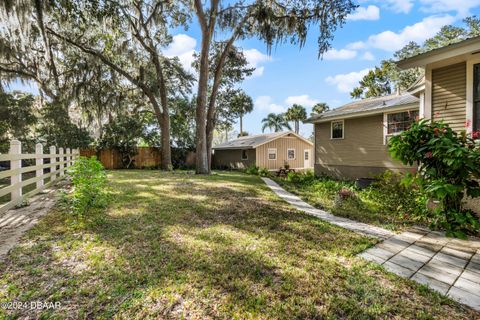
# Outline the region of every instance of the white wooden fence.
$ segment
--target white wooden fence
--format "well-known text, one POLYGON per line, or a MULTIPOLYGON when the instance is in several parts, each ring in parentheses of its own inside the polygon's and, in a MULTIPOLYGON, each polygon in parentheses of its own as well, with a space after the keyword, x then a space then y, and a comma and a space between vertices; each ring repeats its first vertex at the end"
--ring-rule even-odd
POLYGON ((10 185, 0 189, 0 199, 8 194, 12 195, 10 201, 3 203, 0 202, 0 214, 22 203, 25 199, 34 195, 64 177, 66 169, 79 157, 79 150, 67 148, 65 151, 63 148, 58 148, 58 154, 55 146, 51 146, 48 153, 44 153, 42 144, 37 144, 35 150, 35 154, 22 154, 21 142, 13 139, 10 143, 10 149, 8 154, 0 154, 0 162, 6 161, 10 161, 10 170, 0 171, 0 181, 10 177, 10 185), (30 159, 35 159, 35 165, 22 167, 22 160, 27 160, 30 159), (35 188, 23 195, 22 188, 35 183, 35 188), (35 172, 35 176, 26 180, 22 180, 22 174, 35 172), (44 158, 50 158, 50 164, 44 164, 44 158), (50 172, 45 174, 43 170, 50 167, 50 172), (46 184, 47 178, 49 180, 46 184))

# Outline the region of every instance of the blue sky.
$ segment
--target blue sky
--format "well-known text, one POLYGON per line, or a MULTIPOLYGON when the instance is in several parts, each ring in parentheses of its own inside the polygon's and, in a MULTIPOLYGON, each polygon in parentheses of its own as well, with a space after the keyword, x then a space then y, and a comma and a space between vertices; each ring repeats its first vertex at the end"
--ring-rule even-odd
MULTIPOLYGON (((323 60, 317 59, 317 29, 312 29, 305 47, 301 49, 295 46, 287 45, 278 46, 272 49, 271 55, 267 55, 265 43, 252 39, 236 43, 242 48, 252 66, 257 68, 253 76, 246 80, 240 85, 253 99, 255 103, 254 111, 244 117, 244 129, 251 134, 261 133, 261 120, 270 112, 283 112, 293 103, 303 104, 310 114, 311 106, 317 102, 326 102, 332 107, 337 107, 350 101, 349 92, 367 72, 383 59, 391 57, 393 53, 409 41, 421 42, 432 36, 445 24, 460 24, 462 19, 467 16, 480 13, 480 0, 382 0, 366 1, 358 1, 360 7, 348 20, 345 26, 337 31, 330 51, 325 55, 323 60)), ((190 66, 192 52, 199 49, 200 41, 198 29, 194 27, 186 31, 178 30, 173 42, 164 53, 170 56, 178 56, 185 66, 190 66)), ((302 125, 300 133, 308 137, 312 131, 312 125, 302 125)), ((34 90, 17 83, 12 85, 12 89, 34 90)))

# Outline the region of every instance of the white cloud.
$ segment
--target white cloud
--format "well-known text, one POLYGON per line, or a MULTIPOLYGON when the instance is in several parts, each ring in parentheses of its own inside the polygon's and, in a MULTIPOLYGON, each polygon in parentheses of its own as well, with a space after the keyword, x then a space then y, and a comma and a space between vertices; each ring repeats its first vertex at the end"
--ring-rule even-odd
POLYGON ((397 13, 409 13, 411 10, 413 6, 413 0, 386 0, 384 3, 387 8, 397 13))
POLYGON ((185 34, 179 34, 174 36, 173 35, 173 40, 170 44, 164 51, 165 56, 170 57, 177 57, 184 68, 191 71, 192 69, 191 65, 194 59, 193 54, 195 53, 195 49, 197 41, 193 38, 185 34))
POLYGON ((464 17, 470 15, 470 10, 475 7, 480 5, 480 0, 463 0, 459 1, 445 0, 419 0, 422 5, 420 9, 425 12, 434 13, 457 12, 460 17, 464 17))
POLYGON ((290 106, 294 104, 299 104, 305 107, 311 107, 320 101, 313 99, 309 97, 310 96, 306 94, 304 95, 294 96, 290 96, 285 99, 285 104, 289 105, 290 106))
POLYGON ((361 20, 378 20, 380 17, 380 10, 377 6, 373 5, 369 5, 368 7, 359 7, 354 13, 347 16, 347 19, 350 20, 354 21, 361 20))
POLYGON ((367 68, 356 72, 352 72, 345 74, 338 74, 334 76, 330 76, 325 79, 328 84, 336 85, 337 89, 341 92, 346 93, 350 92, 353 88, 357 86, 359 81, 372 69, 367 68))
MULTIPOLYGON (((392 52, 400 49, 411 41, 414 41, 420 43, 433 36, 445 25, 450 24, 455 21, 455 17, 448 15, 442 16, 434 16, 426 17, 421 21, 412 25, 407 26, 397 33, 389 30, 370 36, 366 42, 365 46, 392 52)), ((359 47, 359 44, 355 45, 359 47)))
POLYGON ((366 48, 366 44, 362 41, 357 41, 352 43, 351 43, 346 46, 347 49, 354 50, 362 49, 366 48))
POLYGON ((362 60, 372 61, 376 59, 375 58, 373 54, 371 52, 367 51, 362 55, 362 60))
POLYGON ((248 50, 243 50, 243 53, 248 62, 250 67, 256 68, 252 75, 252 77, 257 77, 263 75, 264 70, 264 66, 259 66, 261 63, 268 62, 272 60, 270 56, 267 55, 260 52, 259 50, 255 49, 246 49, 248 50))
POLYGON ((324 54, 323 59, 328 60, 346 60, 354 58, 357 54, 357 52, 353 50, 345 49, 335 50, 337 49, 330 49, 324 54))
POLYGON ((283 106, 273 103, 272 97, 268 96, 258 96, 253 104, 259 109, 268 113, 281 113, 286 112, 286 108, 283 106))

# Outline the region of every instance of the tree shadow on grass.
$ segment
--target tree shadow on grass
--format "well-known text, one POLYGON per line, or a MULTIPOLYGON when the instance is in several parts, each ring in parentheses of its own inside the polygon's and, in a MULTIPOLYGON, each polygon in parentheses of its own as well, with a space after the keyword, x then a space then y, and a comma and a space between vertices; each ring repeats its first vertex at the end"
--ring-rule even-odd
MULTIPOLYGON (((115 195, 106 214, 99 214, 83 226, 73 227, 67 214, 61 213, 59 208, 42 222, 0 268, 5 271, 0 284, 0 299, 41 300, 57 299, 63 303, 63 309, 44 312, 43 316, 64 315, 71 318, 218 318, 363 318, 390 317, 415 318, 423 314, 441 317, 451 315, 466 318, 473 315, 428 292, 422 294, 404 280, 384 274, 379 268, 366 264, 351 256, 372 244, 371 240, 292 210, 284 203, 277 200, 258 178, 233 173, 221 174, 214 177, 121 171, 112 173, 112 189, 115 195)), ((31 312, 19 310, 17 316, 31 316, 31 312)))

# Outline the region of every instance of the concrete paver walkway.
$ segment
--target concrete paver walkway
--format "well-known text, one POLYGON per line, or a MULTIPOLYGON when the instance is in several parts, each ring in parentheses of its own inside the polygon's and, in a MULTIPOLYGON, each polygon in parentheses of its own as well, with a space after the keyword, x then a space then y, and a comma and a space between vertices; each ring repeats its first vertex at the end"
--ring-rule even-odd
POLYGON ((445 237, 444 233, 425 230, 417 228, 398 234, 382 228, 335 216, 329 213, 307 204, 298 197, 286 191, 271 179, 262 178, 265 183, 280 197, 297 209, 331 223, 359 233, 386 240, 358 255, 369 261, 383 265, 389 271, 398 275, 428 286, 432 289, 455 300, 480 311, 480 239, 474 238, 467 240, 454 239, 445 237))

